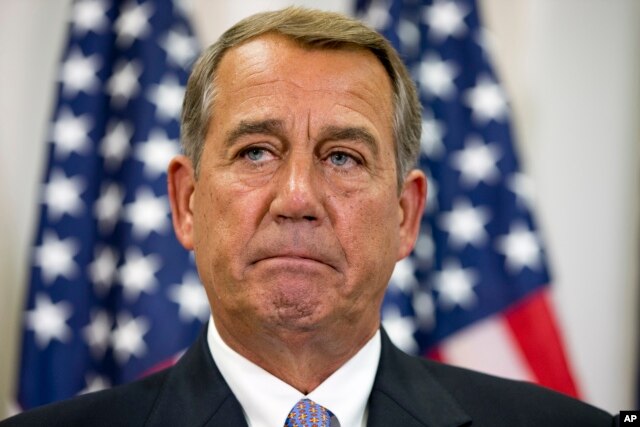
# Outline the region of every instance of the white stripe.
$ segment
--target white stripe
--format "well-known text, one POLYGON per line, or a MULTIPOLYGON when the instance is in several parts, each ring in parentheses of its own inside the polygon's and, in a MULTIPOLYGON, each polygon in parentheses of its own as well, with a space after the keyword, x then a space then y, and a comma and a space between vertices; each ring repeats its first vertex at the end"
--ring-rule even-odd
POLYGON ((535 381, 535 377, 529 367, 511 333, 508 325, 501 315, 497 315, 485 320, 478 322, 447 339, 440 347, 441 356, 446 363, 484 372, 489 374, 518 380, 535 381))

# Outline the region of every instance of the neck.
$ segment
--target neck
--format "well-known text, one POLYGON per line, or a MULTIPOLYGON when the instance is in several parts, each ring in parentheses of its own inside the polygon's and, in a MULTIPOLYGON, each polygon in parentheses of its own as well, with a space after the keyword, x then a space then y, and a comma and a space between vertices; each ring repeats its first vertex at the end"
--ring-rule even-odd
POLYGON ((298 330, 280 327, 256 329, 257 328, 244 328, 237 322, 231 322, 231 329, 225 321, 214 316, 216 329, 225 343, 235 351, 252 362, 293 387, 305 395, 311 392, 350 359, 373 337, 379 326, 379 321, 366 325, 352 325, 335 328, 316 328, 309 330, 298 330))

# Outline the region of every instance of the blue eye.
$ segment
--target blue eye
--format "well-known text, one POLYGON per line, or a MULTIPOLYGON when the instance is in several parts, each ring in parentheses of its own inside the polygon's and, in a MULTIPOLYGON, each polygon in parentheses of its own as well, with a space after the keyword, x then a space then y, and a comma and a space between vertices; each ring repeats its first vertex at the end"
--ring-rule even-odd
POLYGON ((251 148, 245 152, 246 157, 251 160, 253 161, 257 161, 261 160, 264 156, 265 150, 261 148, 251 148))
POLYGON ((350 156, 344 153, 341 152, 331 153, 330 158, 332 163, 337 166, 342 166, 346 164, 350 159, 350 156))

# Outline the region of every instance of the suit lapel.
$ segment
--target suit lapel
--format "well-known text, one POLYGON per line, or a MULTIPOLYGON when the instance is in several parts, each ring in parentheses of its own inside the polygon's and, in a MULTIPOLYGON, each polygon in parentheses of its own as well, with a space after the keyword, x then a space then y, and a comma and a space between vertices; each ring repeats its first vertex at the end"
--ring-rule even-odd
POLYGON ((240 405, 223 378, 210 355, 206 340, 206 326, 196 341, 179 361, 169 372, 145 425, 149 427, 154 426, 176 425, 185 426, 204 426, 213 427, 217 426, 246 427, 246 422, 240 405))
POLYGON ((421 360, 404 354, 392 344, 384 330, 382 330, 382 347, 380 363, 369 402, 368 427, 383 427, 391 425, 401 425, 405 427, 417 427, 421 426, 440 427, 449 427, 469 425, 471 420, 444 388, 435 380, 421 360))

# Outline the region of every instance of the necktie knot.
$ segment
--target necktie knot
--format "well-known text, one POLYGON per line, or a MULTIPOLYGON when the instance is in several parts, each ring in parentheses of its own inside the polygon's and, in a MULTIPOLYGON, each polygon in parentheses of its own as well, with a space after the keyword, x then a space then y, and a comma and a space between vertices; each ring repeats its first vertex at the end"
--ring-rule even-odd
POLYGON ((330 427, 338 424, 332 424, 333 413, 326 408, 316 403, 309 399, 305 398, 296 403, 289 414, 283 427, 330 427))

